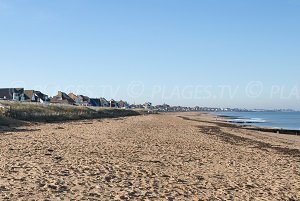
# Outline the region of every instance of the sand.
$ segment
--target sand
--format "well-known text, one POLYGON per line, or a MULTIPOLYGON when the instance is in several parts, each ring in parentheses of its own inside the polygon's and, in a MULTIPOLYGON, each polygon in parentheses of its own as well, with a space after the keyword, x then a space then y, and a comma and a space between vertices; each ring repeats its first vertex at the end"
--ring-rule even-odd
POLYGON ((82 121, 54 124, 38 124, 25 127, 20 130, 0 131, 0 200, 168 200, 294 200, 300 200, 300 147, 299 136, 292 137, 246 130, 228 126, 224 127, 217 125, 214 118, 204 114, 194 113, 174 113, 168 114, 141 116, 124 118, 82 121))

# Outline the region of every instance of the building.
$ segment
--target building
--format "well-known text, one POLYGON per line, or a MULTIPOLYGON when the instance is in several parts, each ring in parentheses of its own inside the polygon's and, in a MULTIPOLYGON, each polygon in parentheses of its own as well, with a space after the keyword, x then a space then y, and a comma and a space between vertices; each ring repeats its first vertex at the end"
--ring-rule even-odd
POLYGON ((113 108, 117 108, 118 106, 116 101, 112 99, 108 102, 110 103, 110 107, 113 108))
POLYGON ((76 103, 72 98, 65 93, 60 91, 58 91, 58 94, 51 99, 50 102, 50 103, 59 104, 68 104, 75 105, 76 103))
POLYGON ((80 102, 82 106, 88 106, 90 101, 90 98, 88 96, 80 95, 79 96, 80 102))
POLYGON ((24 101, 25 99, 24 92, 24 88, 1 88, 0 91, 0 99, 5 100, 20 101, 24 101))
POLYGON ((133 104, 129 106, 129 108, 134 109, 140 109, 144 108, 144 106, 140 104, 133 104))
POLYGON ((32 90, 25 90, 24 93, 25 101, 30 102, 38 102, 43 103, 47 101, 49 101, 48 95, 41 93, 43 92, 32 90))
POLYGON ((104 98, 100 98, 101 106, 102 107, 110 107, 110 102, 108 101, 104 98))
POLYGON ((101 107, 101 102, 99 98, 90 98, 89 101, 89 106, 97 107, 101 107))
POLYGON ((90 101, 90 98, 87 96, 80 95, 76 95, 73 93, 69 93, 68 96, 74 100, 76 104, 77 105, 84 106, 88 106, 90 101))
POLYGON ((120 108, 128 108, 129 106, 129 105, 126 101, 122 101, 122 100, 118 102, 117 101, 117 106, 120 108))
POLYGON ((145 109, 152 109, 152 103, 148 102, 145 102, 147 103, 143 103, 145 104, 143 105, 145 109))

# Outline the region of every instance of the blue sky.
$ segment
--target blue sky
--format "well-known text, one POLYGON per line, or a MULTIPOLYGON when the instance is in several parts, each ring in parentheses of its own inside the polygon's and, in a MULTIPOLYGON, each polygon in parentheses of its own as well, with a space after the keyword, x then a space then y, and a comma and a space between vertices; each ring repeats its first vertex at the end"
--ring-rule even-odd
POLYGON ((50 95, 55 95, 56 91, 60 90, 93 96, 128 100, 132 103, 150 101, 156 104, 167 102, 172 105, 260 108, 289 108, 300 109, 300 0, 249 0, 245 1, 235 0, 125 0, 44 0, 0 0, 0 68, 1 72, 0 87, 13 87, 22 86, 42 90, 50 95))

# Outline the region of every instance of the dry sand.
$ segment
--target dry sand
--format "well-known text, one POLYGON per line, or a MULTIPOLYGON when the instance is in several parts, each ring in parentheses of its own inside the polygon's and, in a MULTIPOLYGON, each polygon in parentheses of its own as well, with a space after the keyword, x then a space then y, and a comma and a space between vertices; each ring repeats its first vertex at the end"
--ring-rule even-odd
POLYGON ((40 124, 26 127, 22 130, 16 130, 0 133, 0 200, 174 200, 300 200, 300 136, 291 136, 277 135, 216 125, 214 118, 198 113, 182 113, 177 114, 153 115, 113 119, 94 120, 53 124, 40 124))

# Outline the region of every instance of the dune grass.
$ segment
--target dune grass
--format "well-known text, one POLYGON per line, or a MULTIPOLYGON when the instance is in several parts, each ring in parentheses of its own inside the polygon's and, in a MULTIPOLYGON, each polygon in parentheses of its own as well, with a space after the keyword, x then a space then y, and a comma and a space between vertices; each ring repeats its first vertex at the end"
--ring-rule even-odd
POLYGON ((10 118, 24 121, 37 122, 56 122, 72 120, 92 119, 107 118, 114 118, 128 116, 134 116, 142 114, 137 111, 121 109, 103 108, 97 108, 83 107, 67 105, 51 105, 32 103, 11 102, 7 101, 0 101, 0 102, 5 108, 0 109, 0 124, 1 122, 1 116, 3 120, 5 118, 10 118))
POLYGON ((4 120, 5 115, 4 117, 4 111, 1 107, 0 109, 0 125, 5 125, 6 123, 5 118, 4 120))

